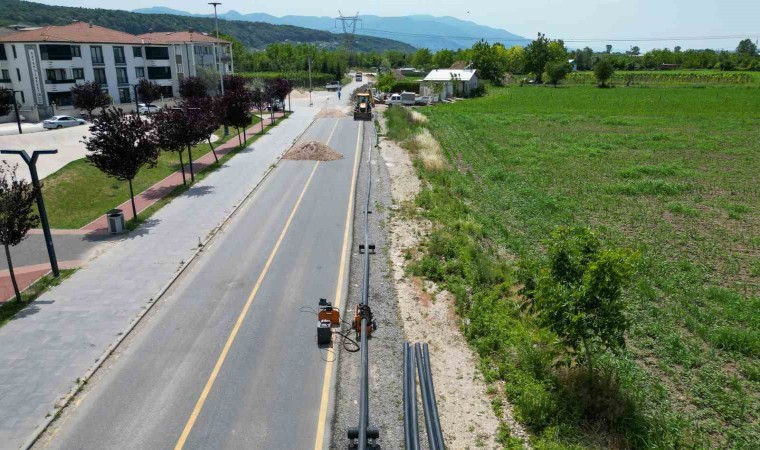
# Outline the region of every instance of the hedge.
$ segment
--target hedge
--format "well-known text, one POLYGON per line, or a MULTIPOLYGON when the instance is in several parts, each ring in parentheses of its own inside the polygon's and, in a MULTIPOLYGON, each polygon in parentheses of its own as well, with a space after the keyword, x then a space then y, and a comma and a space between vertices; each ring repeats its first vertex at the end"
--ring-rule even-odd
MULTIPOLYGON (((309 88, 309 75, 307 71, 299 71, 297 72, 243 72, 238 74, 247 79, 260 79, 265 80, 274 79, 279 77, 288 79, 292 81, 295 88, 309 88)), ((311 76, 313 89, 323 89, 326 84, 330 82, 335 81, 334 74, 329 74, 316 72, 312 72, 311 76)))

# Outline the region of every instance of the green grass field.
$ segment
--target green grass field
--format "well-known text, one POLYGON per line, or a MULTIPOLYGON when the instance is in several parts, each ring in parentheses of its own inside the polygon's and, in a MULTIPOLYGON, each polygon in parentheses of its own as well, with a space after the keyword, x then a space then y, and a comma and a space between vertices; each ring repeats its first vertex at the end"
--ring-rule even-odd
MULTIPOLYGON (((88 163, 86 159, 81 159, 72 162, 44 179, 42 191, 51 228, 66 229, 76 229, 81 228, 130 198, 128 184, 107 176, 88 163)), ((162 152, 155 168, 143 168, 133 182, 135 195, 142 192, 154 184, 180 169, 178 153, 162 152)), ((207 142, 193 147, 193 160, 211 152, 207 142)), ((232 138, 237 139, 236 129, 232 128, 227 139, 221 139, 213 143, 214 148, 232 138)), ((184 152, 183 159, 189 184, 188 152, 184 152)), ((259 117, 253 117, 252 124, 260 123, 259 117)))
MULTIPOLYGON (((759 121, 760 89, 750 86, 626 88, 602 89, 578 85, 570 88, 513 87, 493 90, 484 98, 419 110, 429 117, 428 127, 443 147, 449 168, 435 173, 416 165, 427 186, 416 202, 436 226, 412 270, 440 283, 456 295, 465 333, 481 356, 485 378, 500 381, 519 418, 532 431, 534 448, 612 447, 617 448, 756 448, 760 435, 760 132, 759 121), (595 230, 609 243, 638 250, 642 256, 638 277, 629 292, 631 326, 624 355, 601 358, 604 386, 588 393, 572 371, 552 367, 558 352, 554 338, 518 306, 516 265, 540 258, 549 233, 559 225, 586 225, 595 230)), ((403 137, 404 118, 390 118, 390 134, 403 137)), ((391 109, 389 115, 405 115, 403 109, 391 109)))

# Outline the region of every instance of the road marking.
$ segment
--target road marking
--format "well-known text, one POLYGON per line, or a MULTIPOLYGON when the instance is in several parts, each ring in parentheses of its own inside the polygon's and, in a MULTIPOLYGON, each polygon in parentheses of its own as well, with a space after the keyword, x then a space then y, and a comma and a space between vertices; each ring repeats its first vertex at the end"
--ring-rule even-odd
MULTIPOLYGON (((345 272, 345 262, 350 232, 350 225, 353 212, 354 195, 357 177, 357 170, 362 140, 362 134, 363 126, 360 126, 357 135, 353 173, 346 217, 341 257, 338 276, 338 281, 335 298, 333 304, 335 309, 340 310, 345 272)), ((333 362, 329 359, 326 364, 321 399, 314 450, 323 450, 324 442, 325 425, 329 400, 330 388, 333 362)))
POLYGON ((294 206, 265 265, 232 330, 209 378, 194 408, 174 449, 178 450, 182 449, 200 413, 223 364, 241 326, 281 244, 298 209, 302 200, 319 165, 319 161, 317 161, 314 166, 307 181, 294 206))

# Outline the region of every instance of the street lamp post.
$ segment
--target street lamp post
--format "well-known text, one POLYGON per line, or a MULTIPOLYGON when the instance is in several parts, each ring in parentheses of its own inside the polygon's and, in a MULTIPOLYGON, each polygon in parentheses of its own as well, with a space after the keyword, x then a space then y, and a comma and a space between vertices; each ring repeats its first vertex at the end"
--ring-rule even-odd
MULTIPOLYGON (((218 41, 215 45, 215 54, 217 70, 219 74, 220 78, 220 83, 221 95, 224 96, 224 82, 223 75, 221 69, 221 58, 219 55, 219 46, 218 41)), ((209 2, 208 4, 214 6, 215 28, 217 41, 219 38, 218 21, 217 10, 217 6, 221 5, 221 2, 209 2)), ((224 124, 224 134, 225 136, 229 135, 229 130, 228 125, 224 124)))
POLYGON ((139 84, 134 84, 133 87, 135 98, 135 104, 136 108, 135 113, 139 115, 139 111, 138 94, 138 88, 139 84))
POLYGON ((309 96, 310 100, 309 107, 313 106, 312 97, 312 88, 311 67, 311 57, 309 54, 308 59, 308 63, 309 83, 309 96))
POLYGON ((49 224, 43 200, 40 183, 37 172, 36 163, 40 154, 58 154, 58 149, 51 150, 34 150, 30 158, 25 150, 0 150, 0 154, 15 154, 21 156, 24 161, 28 166, 30 171, 33 186, 37 192, 36 199, 44 234, 47 249, 52 270, 54 277, 59 277, 60 274, 49 224))
POLYGON ((20 114, 18 108, 18 104, 16 101, 16 93, 21 92, 23 91, 21 91, 13 90, 13 101, 17 124, 19 132, 19 134, 23 134, 21 124, 20 114))

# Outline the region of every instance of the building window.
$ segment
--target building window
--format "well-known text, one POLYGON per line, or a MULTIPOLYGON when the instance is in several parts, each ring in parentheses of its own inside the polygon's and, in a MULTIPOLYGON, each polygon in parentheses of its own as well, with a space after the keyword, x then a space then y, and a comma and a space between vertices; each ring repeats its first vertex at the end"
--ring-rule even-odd
POLYGON ((127 71, 127 69, 122 67, 118 67, 120 68, 116 68, 117 77, 117 81, 120 85, 129 83, 127 71))
POLYGON ((114 46, 113 49, 115 64, 126 64, 126 60, 124 50, 124 48, 119 46, 120 47, 114 46))
POLYGON ((148 78, 154 80, 171 79, 171 72, 170 67, 148 67, 148 78))
POLYGON ((119 91, 119 99, 120 103, 130 103, 131 101, 131 92, 130 88, 121 88, 117 91, 119 91))
POLYGON ((0 78, 0 82, 4 82, 7 83, 11 81, 10 78, 10 74, 8 70, 4 69, 2 69, 2 78, 0 78))
POLYGON ((4 44, 0 44, 0 60, 7 60, 7 57, 5 49, 4 44))
POLYGON ((17 58, 17 54, 15 45, 11 45, 13 56, 15 60, 17 58))
POLYGON ((101 68, 95 68, 94 71, 94 79, 96 83, 103 85, 107 85, 107 81, 105 69, 101 68))
POLYGON ((142 55, 142 48, 140 47, 132 47, 133 53, 133 57, 137 58, 140 57, 141 59, 142 55))
POLYGON ((75 46, 71 46, 71 53, 72 57, 81 57, 81 47, 78 45, 73 45, 75 46))
POLYGON ((23 91, 20 91, 21 99, 21 103, 24 104, 25 102, 25 96, 23 91))
POLYGON ((145 58, 149 60, 169 60, 169 51, 168 47, 145 47, 145 58))
POLYGON ((48 103, 54 103, 58 106, 71 106, 73 102, 72 93, 70 92, 53 92, 48 94, 48 103))
POLYGON ((135 67, 136 78, 145 78, 145 72, 144 67, 135 67))
POLYGON ((84 78, 84 72, 83 68, 73 68, 72 71, 72 75, 75 80, 85 79, 84 78))
POLYGON ((21 73, 19 68, 16 68, 17 78, 20 83, 21 80, 21 73))
POLYGON ((39 47, 42 60, 72 60, 72 45, 41 44, 39 47))
POLYGON ((91 49, 92 63, 93 64, 104 64, 104 60, 103 56, 102 47, 98 46, 91 46, 90 49, 91 49))
POLYGON ((51 84, 57 84, 62 83, 73 82, 73 80, 67 78, 65 69, 46 69, 46 83, 51 84))

